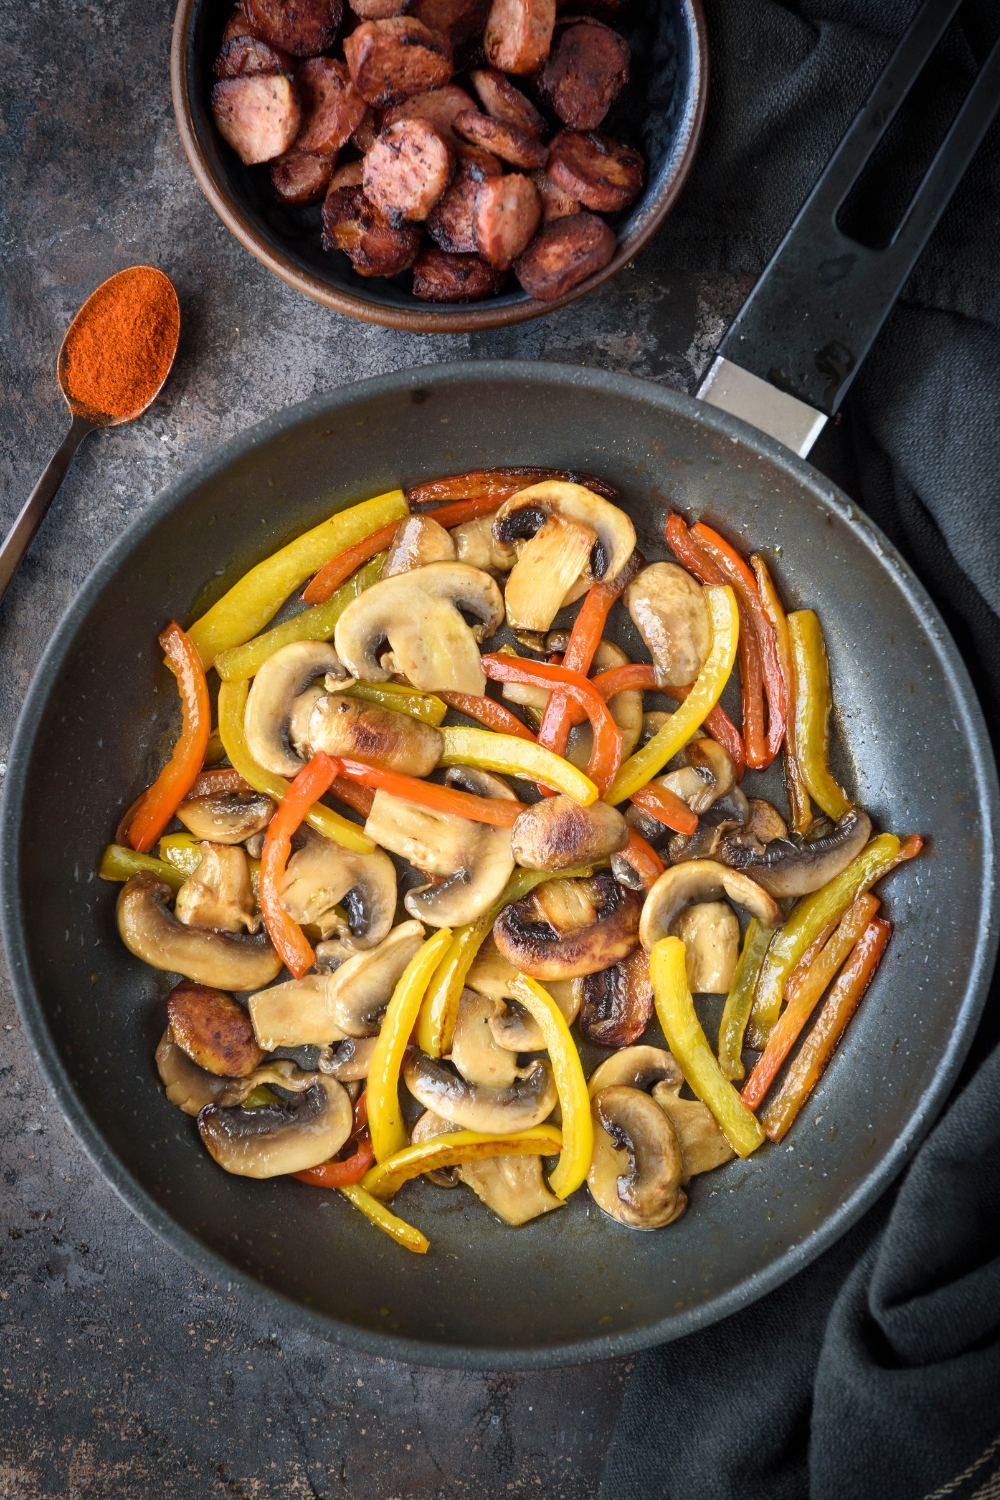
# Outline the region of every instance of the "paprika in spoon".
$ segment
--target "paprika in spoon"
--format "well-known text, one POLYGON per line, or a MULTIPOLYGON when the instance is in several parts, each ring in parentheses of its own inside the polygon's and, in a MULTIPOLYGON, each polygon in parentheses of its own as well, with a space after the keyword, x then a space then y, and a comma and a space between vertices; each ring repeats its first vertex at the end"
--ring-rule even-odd
POLYGON ((95 428, 120 425, 141 415, 158 395, 173 363, 179 339, 180 313, 177 296, 169 277, 152 266, 135 266, 113 275, 92 293, 69 326, 58 356, 57 378, 72 415, 71 429, 42 474, 0 549, 0 601, 6 592, 83 439, 95 428))

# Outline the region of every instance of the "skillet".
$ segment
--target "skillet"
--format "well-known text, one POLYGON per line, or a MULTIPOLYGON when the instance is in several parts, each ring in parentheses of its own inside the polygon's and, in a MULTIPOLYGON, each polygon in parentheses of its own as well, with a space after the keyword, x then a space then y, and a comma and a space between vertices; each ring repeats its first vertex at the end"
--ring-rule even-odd
POLYGON ((851 502, 784 445, 722 409, 634 379, 556 365, 484 361, 397 373, 315 398, 251 429, 170 487, 127 530, 95 569, 56 631, 29 692, 10 757, 3 802, 3 937, 24 1024, 63 1111, 99 1168, 143 1221, 205 1273, 266 1301, 274 1315, 386 1357, 475 1368, 521 1369, 614 1356, 701 1328, 778 1285, 832 1243, 891 1182, 945 1100, 976 1028, 994 958, 995 843, 1000 819, 995 770, 970 681, 940 617, 905 563, 851 502), (200 1146, 191 1122, 166 1103, 152 1064, 170 979, 133 962, 116 937, 113 892, 92 873, 123 806, 152 778, 177 730, 176 696, 153 643, 166 618, 194 619, 252 564, 333 511, 381 490, 489 463, 586 467, 616 484, 648 557, 664 556, 663 525, 669 506, 698 515, 771 559, 788 607, 817 606, 824 622, 835 688, 837 771, 880 827, 925 835, 928 849, 887 881, 885 906, 897 933, 864 1004, 788 1141, 698 1181, 689 1212, 666 1232, 638 1235, 613 1224, 580 1192, 559 1212, 511 1232, 466 1195, 408 1183, 398 1209, 431 1237, 431 1254, 411 1257, 376 1232, 341 1199, 284 1179, 255 1183, 221 1174, 200 1146))

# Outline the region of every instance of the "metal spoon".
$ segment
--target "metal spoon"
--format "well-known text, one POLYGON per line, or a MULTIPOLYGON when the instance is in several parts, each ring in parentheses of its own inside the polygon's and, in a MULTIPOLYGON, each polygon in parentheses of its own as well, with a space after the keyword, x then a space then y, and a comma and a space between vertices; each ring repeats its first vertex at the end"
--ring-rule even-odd
POLYGON ((168 375, 176 353, 179 336, 179 305, 171 280, 155 267, 135 266, 116 274, 100 285, 83 304, 66 333, 57 362, 57 379, 72 416, 71 428, 43 472, 0 548, 0 601, 4 597, 83 439, 95 428, 121 425, 140 416, 157 396, 168 375), (148 328, 140 321, 134 324, 115 345, 116 352, 147 363, 153 388, 147 387, 142 404, 122 415, 96 411, 82 401, 79 389, 75 391, 66 350, 84 322, 108 306, 108 298, 134 299, 139 275, 148 287, 150 274, 159 279, 156 287, 175 312, 173 337, 154 350, 149 343, 148 328))

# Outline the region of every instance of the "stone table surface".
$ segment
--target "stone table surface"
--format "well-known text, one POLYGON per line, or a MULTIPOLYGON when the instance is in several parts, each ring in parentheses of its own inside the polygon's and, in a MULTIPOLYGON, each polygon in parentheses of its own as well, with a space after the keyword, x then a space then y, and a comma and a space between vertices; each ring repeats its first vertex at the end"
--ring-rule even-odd
MULTIPOLYGON (((174 127, 167 68, 172 13, 168 0, 4 0, 0 7, 0 159, 3 277, 0 287, 0 524, 5 532, 69 422, 54 377, 56 352, 71 316, 97 283, 130 263, 153 262, 172 276, 182 302, 183 330, 176 368, 154 408, 136 424, 93 436, 82 449, 0 613, 0 776, 26 689, 55 623, 105 548, 162 487, 219 444, 278 409, 359 377, 458 358, 497 356, 586 363, 690 389, 743 290, 731 280, 667 277, 654 244, 606 288, 570 309, 509 331, 446 337, 404 335, 344 318, 293 293, 248 255, 217 219, 195 182, 174 127)), ((96 1172, 56 1109, 25 1042, 5 973, 0 991, 0 1500, 117 1500, 157 1493, 170 1500, 228 1494, 253 1500, 351 1495, 356 1499, 532 1496, 571 1500, 596 1495, 601 1465, 629 1370, 628 1361, 526 1374, 461 1373, 398 1364, 353 1353, 286 1326, 192 1271, 134 1218, 96 1172)))

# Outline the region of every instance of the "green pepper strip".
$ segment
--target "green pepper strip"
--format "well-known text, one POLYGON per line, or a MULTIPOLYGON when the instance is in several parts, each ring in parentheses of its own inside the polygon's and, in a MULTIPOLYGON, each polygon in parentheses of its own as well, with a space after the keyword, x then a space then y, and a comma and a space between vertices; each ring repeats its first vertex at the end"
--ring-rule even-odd
POLYGON ((831 774, 828 761, 829 723, 831 696, 828 659, 818 615, 812 610, 801 610, 787 615, 794 683, 794 738, 800 775, 811 797, 830 818, 837 821, 849 811, 853 804, 831 774))
POLYGON ((410 716, 435 727, 440 726, 447 712, 447 704, 435 695, 425 693, 393 683, 378 684, 356 681, 349 686, 335 689, 345 696, 352 696, 410 716))
POLYGON ((512 736, 495 733, 489 730, 458 727, 445 727, 440 730, 444 743, 444 751, 439 762, 441 766, 465 765, 542 783, 573 798, 587 807, 597 800, 599 790, 590 779, 564 758, 532 742, 512 736))
POLYGON ((382 552, 356 571, 324 604, 305 610, 279 625, 241 645, 219 653, 214 662, 216 672, 223 681, 236 681, 252 678, 270 656, 283 647, 301 640, 324 641, 331 639, 341 615, 352 601, 378 580, 387 553, 382 552))
POLYGON ((750 1156, 766 1139, 759 1122, 743 1103, 731 1082, 724 1077, 697 1017, 687 982, 684 944, 679 938, 668 936, 655 944, 650 954, 650 972, 657 1014, 669 1048, 680 1066, 685 1080, 697 1097, 707 1105, 736 1153, 742 1157, 750 1156))
POLYGON ((150 871, 169 884, 175 893, 185 881, 186 875, 173 865, 150 855, 139 853, 122 845, 110 844, 104 851, 98 873, 105 880, 123 882, 142 871, 150 871))
POLYGON ((327 561, 390 522, 407 518, 410 513, 402 490, 395 490, 341 511, 276 552, 245 574, 209 611, 193 624, 188 632, 207 670, 221 652, 245 643, 260 632, 290 595, 327 561))
POLYGON ((746 1043, 753 1050, 763 1050, 779 1015, 786 980, 810 944, 828 924, 838 922, 857 896, 866 891, 897 863, 901 847, 900 840, 892 834, 882 834, 874 839, 840 874, 819 890, 801 899, 783 926, 776 931, 766 954, 757 983, 746 1043))
POLYGON ((750 920, 731 987, 724 1006, 719 1035, 719 1065, 724 1076, 731 1081, 743 1079, 745 1072, 742 1057, 743 1040, 751 1009, 755 989, 764 959, 774 934, 774 929, 762 927, 755 918, 750 920))

